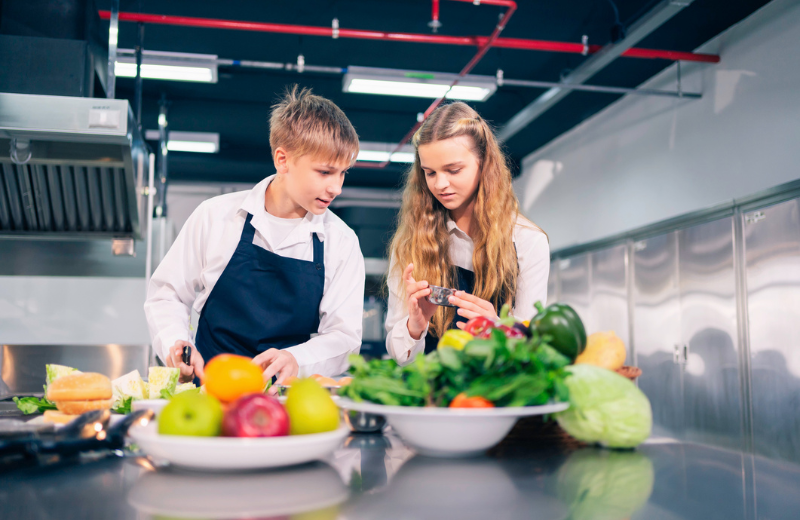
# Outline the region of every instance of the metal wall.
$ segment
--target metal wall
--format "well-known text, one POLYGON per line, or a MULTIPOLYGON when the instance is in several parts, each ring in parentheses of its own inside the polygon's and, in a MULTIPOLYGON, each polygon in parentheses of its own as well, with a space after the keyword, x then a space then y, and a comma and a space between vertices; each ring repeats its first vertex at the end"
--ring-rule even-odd
POLYGON ((614 329, 629 347, 628 364, 635 364, 644 370, 638 384, 651 400, 654 416, 654 434, 748 451, 774 458, 800 462, 800 202, 795 191, 770 194, 731 204, 730 209, 656 225, 632 232, 615 244, 588 245, 554 253, 549 284, 550 301, 570 303, 584 319, 588 332, 614 329))
POLYGON ((749 344, 753 426, 753 442, 756 452, 772 457, 800 461, 800 198, 745 214, 744 223, 746 284, 749 320, 749 344))

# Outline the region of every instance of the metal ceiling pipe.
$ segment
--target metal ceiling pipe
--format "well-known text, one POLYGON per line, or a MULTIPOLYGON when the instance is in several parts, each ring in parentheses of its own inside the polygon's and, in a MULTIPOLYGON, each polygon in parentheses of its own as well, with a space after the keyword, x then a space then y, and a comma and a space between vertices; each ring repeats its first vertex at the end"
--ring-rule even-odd
MULTIPOLYGON (((126 12, 119 12, 119 21, 206 28, 316 36, 334 38, 334 31, 333 27, 322 27, 215 19, 126 12)), ((477 36, 452 36, 374 31, 338 28, 336 33, 339 38, 378 40, 482 47, 489 38, 477 36)), ((509 38, 497 38, 491 47, 525 50, 584 54, 584 45, 580 43, 509 38)), ((719 63, 719 56, 715 55, 664 50, 638 48, 625 50, 621 55, 632 58, 661 59, 715 63, 719 63)), ((589 45, 587 54, 592 55, 603 48, 599 45, 589 45)), ((101 19, 110 20, 110 11, 98 10, 101 19)), ((484 0, 479 3, 486 5, 501 5, 484 0)))
POLYGON ((117 50, 119 27, 119 0, 112 0, 112 7, 109 16, 110 23, 109 28, 108 51, 107 73, 106 86, 106 97, 110 99, 115 98, 115 85, 116 81, 115 66, 117 50))
MULTIPOLYGON (((663 0, 635 22, 629 29, 625 38, 607 45, 587 59, 562 80, 563 83, 582 84, 617 58, 692 3, 695 0, 663 0)), ((497 133, 500 140, 506 141, 515 135, 546 111, 568 95, 572 91, 559 87, 553 87, 544 93, 512 117, 497 133)))
MULTIPOLYGON (((486 53, 499 36, 516 10, 517 5, 514 1, 508 0, 483 0, 484 4, 506 6, 507 10, 490 36, 476 54, 460 72, 457 77, 451 84, 448 90, 453 88, 460 80, 464 78, 485 55, 486 53)), ((389 155, 388 154, 387 160, 375 166, 377 169, 382 169, 390 164, 392 155, 400 150, 404 145, 410 141, 415 133, 436 108, 442 103, 446 96, 446 92, 443 96, 435 100, 424 113, 422 118, 418 121, 389 155)), ((456 1, 473 1, 471 0, 453 0, 456 1)))

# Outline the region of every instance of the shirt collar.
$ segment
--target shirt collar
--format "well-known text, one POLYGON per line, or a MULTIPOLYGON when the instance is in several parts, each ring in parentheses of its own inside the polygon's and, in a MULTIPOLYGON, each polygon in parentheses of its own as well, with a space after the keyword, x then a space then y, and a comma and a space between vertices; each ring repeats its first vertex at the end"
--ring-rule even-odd
MULTIPOLYGON (((252 189, 240 206, 239 210, 253 215, 251 222, 257 230, 260 226, 267 227, 268 223, 264 206, 265 194, 268 186, 275 178, 277 174, 273 174, 260 182, 252 189)), ((311 234, 316 233, 321 241, 325 241, 325 230, 324 223, 326 214, 316 215, 309 211, 303 218, 303 222, 298 227, 280 246, 281 248, 310 240, 311 234), (296 240, 291 239, 296 236, 296 240)), ((271 247, 278 247, 275 244, 271 247)))
POLYGON ((449 233, 456 232, 464 237, 469 238, 467 234, 462 230, 458 227, 454 220, 448 215, 447 217, 446 224, 449 233))

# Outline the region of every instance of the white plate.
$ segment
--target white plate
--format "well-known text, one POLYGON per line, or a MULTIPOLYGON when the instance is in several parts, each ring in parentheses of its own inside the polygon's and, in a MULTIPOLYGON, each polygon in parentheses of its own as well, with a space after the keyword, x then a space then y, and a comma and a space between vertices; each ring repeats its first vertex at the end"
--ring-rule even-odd
POLYGON ((145 410, 149 410, 153 411, 156 417, 160 414, 161 410, 170 402, 165 399, 148 399, 144 400, 133 400, 131 403, 131 411, 145 410))
POLYGON ((358 403, 343 397, 337 404, 344 409, 383 415, 404 441, 421 454, 438 457, 459 457, 479 455, 501 441, 520 417, 550 414, 562 411, 569 407, 569 403, 553 403, 540 406, 468 409, 411 407, 382 405, 368 402, 358 403))
POLYGON ((245 518, 287 518, 292 515, 330 508, 345 501, 350 492, 335 469, 324 463, 312 463, 292 468, 227 474, 222 478, 217 474, 169 468, 157 471, 143 472, 128 495, 128 502, 147 518, 154 517, 220 519, 245 518))
POLYGON ((325 433, 267 438, 198 437, 184 436, 161 435, 157 433, 157 421, 144 426, 137 426, 129 429, 129 436, 146 454, 157 459, 168 461, 172 464, 189 468, 211 470, 236 470, 280 467, 304 463, 325 458, 340 446, 343 440, 350 432, 345 424, 335 431, 325 433))
MULTIPOLYGON (((42 415, 31 419, 30 421, 26 421, 30 424, 35 425, 54 424, 52 423, 48 423, 44 420, 44 416, 42 415)), ((109 420, 109 425, 113 425, 124 418, 126 416, 122 414, 111 413, 109 420)), ((61 424, 55 423, 54 425, 56 429, 63 428, 67 424, 61 424)))

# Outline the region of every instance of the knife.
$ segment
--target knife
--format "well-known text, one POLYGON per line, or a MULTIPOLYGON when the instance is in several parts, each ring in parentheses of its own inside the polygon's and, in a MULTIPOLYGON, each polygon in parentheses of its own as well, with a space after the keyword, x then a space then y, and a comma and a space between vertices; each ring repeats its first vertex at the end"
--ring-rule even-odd
POLYGON ((191 359, 191 346, 187 345, 186 344, 183 348, 182 353, 182 362, 187 365, 190 365, 191 359))

